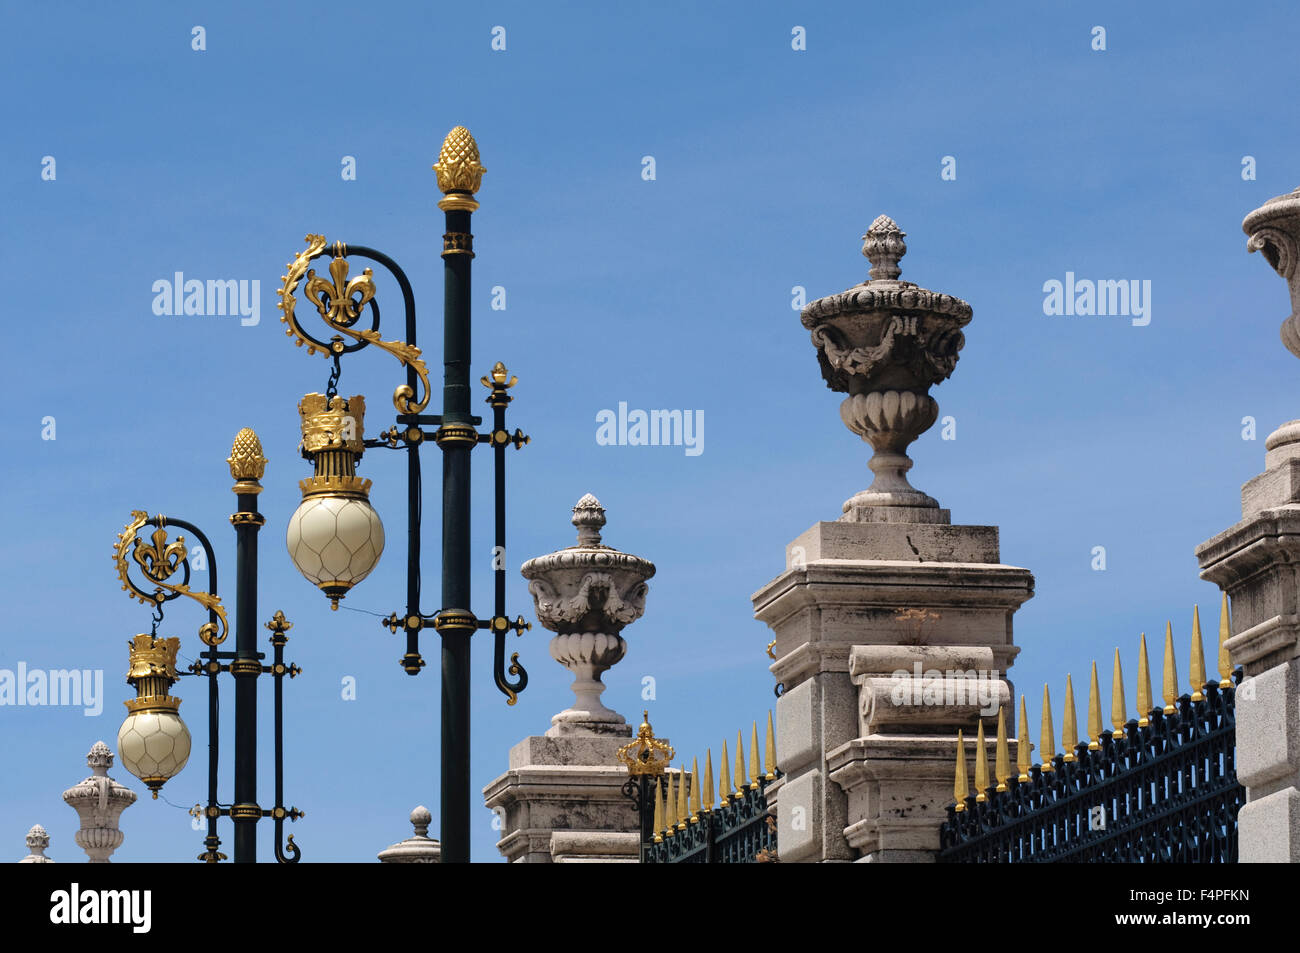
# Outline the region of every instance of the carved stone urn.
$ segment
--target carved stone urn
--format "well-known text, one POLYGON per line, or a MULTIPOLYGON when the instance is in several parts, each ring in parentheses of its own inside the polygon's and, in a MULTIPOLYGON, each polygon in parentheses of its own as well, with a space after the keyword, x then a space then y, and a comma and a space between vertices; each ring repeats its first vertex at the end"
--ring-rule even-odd
POLYGON ((35 824, 27 834, 25 840, 29 853, 20 863, 55 863, 52 859, 44 855, 44 851, 48 848, 50 839, 48 834, 41 824, 35 824))
POLYGON ((874 447, 869 466, 875 476, 871 486, 844 503, 842 521, 947 523, 947 514, 933 498, 911 486, 906 476, 913 463, 905 449, 937 420, 938 406, 928 389, 951 376, 964 343, 962 328, 972 320, 972 309, 966 301, 900 280, 899 260, 906 254, 905 234, 887 215, 880 215, 864 235, 863 254, 871 261, 869 280, 840 293, 810 302, 801 312, 802 323, 810 332, 828 388, 848 395, 839 408, 845 425, 874 447))
POLYGON ((602 674, 623 658, 627 647, 620 631, 643 614, 648 587, 645 581, 655 574, 655 566, 649 561, 602 544, 600 531, 606 522, 605 511, 595 497, 587 493, 573 509, 572 523, 578 528, 577 545, 527 561, 520 569, 534 598, 537 617, 545 628, 556 633, 549 646, 552 657, 573 673, 574 705, 554 716, 547 736, 590 734, 631 736, 631 728, 623 716, 602 704, 602 674))
POLYGON ((107 776, 107 770, 113 765, 114 755, 103 741, 96 741, 87 756, 87 764, 92 770, 92 775, 64 792, 62 797, 79 815, 81 826, 73 839, 87 854, 91 863, 108 863, 110 855, 123 843, 124 833, 118 828, 122 812, 136 801, 137 795, 128 788, 107 776))
POLYGON ((1288 350, 1300 358, 1300 187, 1293 192, 1272 198, 1245 217, 1241 226, 1248 237, 1247 247, 1250 252, 1260 251, 1273 269, 1288 282, 1293 312, 1282 322, 1281 337, 1288 350))

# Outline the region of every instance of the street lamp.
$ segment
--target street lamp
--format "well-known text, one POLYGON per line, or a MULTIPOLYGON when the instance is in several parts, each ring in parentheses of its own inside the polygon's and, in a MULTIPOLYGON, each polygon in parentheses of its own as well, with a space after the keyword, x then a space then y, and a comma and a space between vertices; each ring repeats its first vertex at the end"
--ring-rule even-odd
POLYGON ((373 569, 384 547, 383 526, 368 501, 370 482, 356 476, 356 465, 366 448, 406 449, 408 494, 406 609, 381 621, 393 632, 404 630, 407 650, 399 662, 406 673, 416 676, 426 664, 419 650, 419 632, 431 626, 441 638, 441 836, 443 862, 468 862, 470 801, 470 638, 479 628, 491 631, 495 640, 493 680, 512 706, 528 680, 515 652, 505 661, 505 635, 532 627, 519 616, 513 622, 505 615, 505 450, 510 444, 519 450, 530 438, 506 429, 505 414, 516 380, 499 361, 480 382, 489 389, 488 404, 494 409, 492 430, 478 432, 483 419, 470 413, 472 213, 480 206, 475 198, 484 172, 476 142, 467 129, 458 125, 446 137, 435 165, 446 220, 441 256, 444 263, 444 374, 442 414, 424 414, 431 396, 428 370, 417 345, 414 295, 405 273, 389 256, 369 247, 327 241, 323 235, 307 235, 305 247, 286 268, 278 306, 294 343, 333 362, 326 393, 307 395, 299 405, 303 437, 300 451, 313 465, 313 477, 302 481, 303 502, 290 521, 286 539, 292 560, 305 577, 330 599, 332 608, 373 569), (470 451, 481 442, 493 446, 495 462, 495 595, 493 616, 479 620, 470 607, 470 451), (406 370, 406 381, 394 390, 395 424, 375 439, 363 436, 364 396, 342 398, 338 393, 342 357, 371 345, 394 356, 406 370), (442 608, 431 614, 421 610, 420 533, 423 494, 420 449, 431 439, 442 453, 442 608), (403 296, 406 340, 383 340, 372 268, 351 276, 350 256, 375 262, 393 276, 403 296), (328 341, 311 335, 298 319, 298 288, 328 327, 328 341), (329 254, 328 278, 317 274, 310 263, 329 254))
POLYGON ((256 644, 257 584, 257 532, 266 520, 255 509, 266 462, 257 434, 246 428, 238 433, 228 460, 239 510, 229 518, 237 535, 235 652, 218 650, 229 634, 226 610, 218 594, 216 556, 206 534, 190 522, 136 510, 114 546, 113 559, 123 591, 154 610, 151 633, 137 635, 130 643, 128 682, 138 695, 125 703, 129 713, 117 736, 120 762, 158 797, 159 790, 187 764, 192 739, 178 712, 181 700, 168 692, 185 674, 208 676, 208 800, 190 813, 206 817, 209 827, 199 859, 212 864, 225 859, 217 833, 217 819, 227 815, 234 823, 234 861, 247 864, 256 860, 256 823, 263 817, 273 818, 275 855, 280 863, 297 863, 301 854, 291 835, 282 842, 284 820, 296 821, 303 812, 283 806, 283 678, 293 678, 302 670, 282 658, 290 624, 279 610, 266 626, 271 632, 272 662, 266 666, 256 644), (257 677, 266 673, 274 678, 274 748, 275 806, 266 810, 257 804, 257 677), (180 638, 158 636, 165 605, 183 595, 208 609, 208 619, 197 632, 206 649, 185 672, 177 669, 180 638), (219 674, 230 673, 235 679, 234 803, 222 806, 218 801, 219 723, 219 674), (202 549, 208 582, 206 590, 192 588, 188 545, 184 536, 169 539, 170 526, 194 535, 202 549), (147 540, 141 535, 146 527, 155 527, 147 540))

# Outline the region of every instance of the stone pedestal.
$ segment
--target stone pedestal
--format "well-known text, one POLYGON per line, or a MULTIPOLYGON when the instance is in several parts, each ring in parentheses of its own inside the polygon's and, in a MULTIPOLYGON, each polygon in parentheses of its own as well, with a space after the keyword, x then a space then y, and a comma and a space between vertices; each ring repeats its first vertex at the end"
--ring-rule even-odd
MULTIPOLYGON (((1266 438, 1265 471, 1242 486, 1242 521, 1196 548, 1202 578, 1216 583, 1230 596, 1232 636, 1226 644, 1233 664, 1243 668, 1245 678, 1236 692, 1237 774, 1247 789, 1247 802, 1239 813, 1239 861, 1300 863, 1300 421, 1290 421, 1266 438)), ((1249 252, 1258 251, 1288 284, 1292 310, 1281 326, 1281 339, 1291 352, 1300 357, 1300 189, 1272 199, 1243 220, 1249 252)))
POLYGON ((1000 564, 997 528, 923 523, 821 522, 787 546, 787 571, 753 596, 756 617, 768 624, 775 635, 773 674, 785 687, 776 707, 778 747, 784 778, 774 787, 781 861, 913 861, 933 858, 946 804, 952 800, 952 769, 958 728, 970 730, 978 716, 995 726, 998 704, 1009 704, 1011 689, 1004 675, 1019 650, 1013 643, 1012 615, 1033 593, 1033 577, 1026 569, 1000 564))
POLYGON ((617 749, 628 741, 626 737, 594 735, 538 736, 527 737, 510 750, 508 771, 484 788, 485 804, 499 816, 503 833, 497 849, 511 862, 538 863, 561 862, 553 853, 554 846, 563 846, 567 860, 586 849, 588 856, 614 852, 610 834, 631 836, 631 844, 618 859, 636 863, 639 818, 632 802, 621 792, 629 777, 626 767, 617 759, 617 749), (553 838, 563 835, 567 838, 553 845, 553 838))
POLYGON ((768 790, 776 803, 781 861, 916 861, 933 858, 946 804, 952 800, 952 767, 958 732, 982 716, 996 722, 998 706, 1011 700, 1005 672, 1015 658, 1011 616, 1033 593, 1033 576, 1025 569, 1001 564, 996 526, 951 526, 950 511, 909 483, 907 447, 937 421, 938 404, 928 391, 953 374, 974 312, 967 301, 900 279, 905 234, 889 216, 880 215, 864 235, 863 253, 872 263, 868 281, 810 303, 801 311, 828 388, 846 395, 839 410, 844 424, 872 446, 873 484, 844 502, 839 521, 818 523, 787 546, 786 571, 752 596, 755 615, 773 630, 771 670, 784 689, 777 706, 779 763, 786 776, 768 790), (964 701, 973 690, 979 703, 964 701))
POLYGON ((1226 644, 1233 664, 1243 667, 1245 678, 1236 692, 1237 777, 1247 788, 1247 802, 1239 814, 1239 861, 1300 863, 1300 554, 1300 421, 1291 421, 1267 438, 1266 471, 1243 486, 1243 520, 1196 548, 1202 578, 1215 582, 1228 593, 1232 608, 1232 636, 1226 644))

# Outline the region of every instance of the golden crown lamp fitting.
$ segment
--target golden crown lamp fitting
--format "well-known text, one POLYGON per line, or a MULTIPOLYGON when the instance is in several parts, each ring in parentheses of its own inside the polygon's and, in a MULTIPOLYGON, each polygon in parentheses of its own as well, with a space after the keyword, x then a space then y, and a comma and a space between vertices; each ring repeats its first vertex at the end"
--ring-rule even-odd
POLYGON ((382 522, 367 499, 372 481, 356 476, 356 466, 364 452, 364 396, 347 397, 306 394, 299 405, 302 427, 301 454, 313 463, 314 475, 299 482, 304 499, 290 519, 286 535, 288 551, 297 569, 331 600, 331 608, 337 609, 339 600, 374 569, 383 551, 385 542, 382 522))
POLYGON ((139 634, 129 644, 129 669, 126 681, 137 689, 137 697, 124 702, 129 714, 118 731, 117 746, 120 763, 147 785, 156 800, 162 786, 186 765, 191 749, 191 737, 177 710, 182 700, 169 695, 168 690, 177 681, 176 662, 180 644, 179 638, 160 638, 147 634, 139 634))

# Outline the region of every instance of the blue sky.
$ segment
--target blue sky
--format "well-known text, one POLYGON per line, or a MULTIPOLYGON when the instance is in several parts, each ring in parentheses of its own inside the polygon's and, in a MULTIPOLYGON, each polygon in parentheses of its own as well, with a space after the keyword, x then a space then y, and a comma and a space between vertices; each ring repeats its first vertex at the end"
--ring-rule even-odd
MULTIPOLYGON (((687 759, 764 716, 773 703, 764 626, 753 619, 749 596, 782 570, 786 543, 870 482, 868 447, 843 427, 791 298, 794 285, 819 298, 866 279, 859 235, 883 211, 909 233, 903 278, 968 299, 975 313, 955 375, 931 393, 957 422, 956 441, 931 430, 913 445, 912 482, 951 509, 954 522, 1000 525, 1003 561, 1034 572, 1037 594, 1014 619, 1021 656, 1011 673, 1037 723, 1040 692, 1121 649, 1131 672, 1139 631, 1156 638, 1171 617, 1184 665, 1193 602, 1213 629, 1219 594, 1198 579, 1193 547, 1239 519, 1239 485, 1263 468, 1263 437, 1297 412, 1294 360, 1277 340, 1287 289, 1240 233, 1243 214, 1300 183, 1300 143, 1287 107, 1298 21, 1285 4, 1199 10, 1174 3, 844 4, 699 4, 283 5, 5 5, 8 34, 0 173, 9 317, 1 360, 10 526, 1 556, 0 667, 103 669, 107 702, 97 718, 69 708, 0 708, 0 836, 16 860, 29 825, 44 824, 55 860, 79 861, 75 816, 58 795, 85 775, 83 756, 97 738, 114 744, 125 697, 126 643, 149 618, 117 588, 109 547, 134 508, 182 517, 203 526, 218 548, 225 601, 234 602, 233 494, 224 460, 236 431, 252 425, 267 448, 259 616, 281 609, 295 623, 287 653, 306 673, 287 687, 287 799, 308 813, 294 830, 308 860, 364 861, 409 833, 409 808, 438 805, 437 667, 412 680, 397 668, 402 642, 361 611, 336 612, 289 564, 282 537, 309 465, 296 457, 298 397, 324 386, 328 365, 285 339, 274 306, 279 277, 309 231, 385 250, 413 279, 428 363, 440 374, 441 216, 432 161, 452 125, 471 128, 487 169, 475 218, 475 375, 500 358, 520 379, 510 417, 534 442, 510 458, 509 565, 571 544, 570 507, 590 491, 608 508, 605 542, 655 561, 646 616, 627 629, 628 657, 607 675, 606 703, 635 719, 644 675, 657 679, 651 719, 687 759), (1043 315, 1043 284, 1066 275, 1152 281, 1152 321, 1043 315), (598 446, 596 414, 619 405, 704 411, 705 449, 598 446), (260 319, 154 315, 152 283, 180 271, 190 278, 260 280, 260 319), (956 157, 957 180, 940 180, 942 156, 956 157), (506 311, 488 308, 496 285, 507 288, 506 311), (1107 547, 1107 571, 1090 569, 1096 545, 1107 547), (1106 27, 1107 50, 1091 50, 1093 26, 1106 27), (343 677, 357 678, 356 701, 340 698, 343 677), (1257 419, 1258 440, 1242 440, 1244 416, 1257 419), (40 439, 45 416, 57 419, 57 440, 40 439), (791 49, 793 27, 806 28, 807 50, 791 49), (1257 179, 1242 180, 1243 156, 1256 158, 1257 179), (193 26, 205 27, 206 50, 191 49, 193 26), (496 25, 506 27, 506 50, 490 49, 496 25), (42 179, 42 157, 55 157, 56 179, 42 179), (656 179, 642 179, 642 157, 655 157, 656 179)), ((533 680, 514 709, 491 686, 489 639, 475 644, 473 778, 476 790, 505 770, 508 748, 569 704, 569 675, 550 659, 538 626, 518 644, 533 680)), ((385 616, 403 601, 405 474, 399 456, 371 452, 360 465, 390 534, 384 560, 344 604, 385 616)), ((125 814, 121 861, 189 861, 202 847, 189 819, 116 766, 113 774, 146 796, 125 814)), ((204 690, 185 679, 178 687, 196 755, 163 794, 186 809, 205 796, 204 690)), ((380 430, 399 367, 373 348, 347 363, 340 390, 370 397, 369 432, 380 430)), ((476 612, 490 613, 491 468, 476 460, 476 612)), ((473 858, 497 860, 491 812, 474 813, 473 858)), ((176 607, 167 622, 192 659, 200 612, 176 607)), ((426 519, 426 593, 437 593, 439 524, 426 519)), ((508 610, 533 617, 524 579, 511 572, 508 610)), ((260 800, 270 805, 270 723, 265 717, 260 800)), ((429 452, 426 484, 437 494, 437 451, 429 452)), ((230 800, 229 745, 222 763, 222 800, 230 800)))

